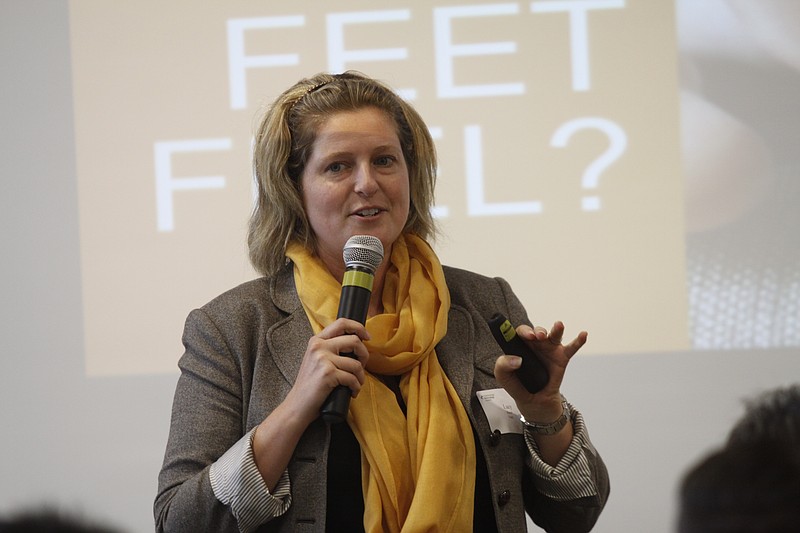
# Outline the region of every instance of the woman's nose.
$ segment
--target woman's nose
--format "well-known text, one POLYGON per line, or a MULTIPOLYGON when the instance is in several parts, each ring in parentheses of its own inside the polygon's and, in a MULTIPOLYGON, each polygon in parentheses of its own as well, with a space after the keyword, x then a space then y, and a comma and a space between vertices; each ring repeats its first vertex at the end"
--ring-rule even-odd
POLYGON ((354 189, 356 193, 367 197, 372 195, 378 190, 378 183, 374 174, 374 169, 369 165, 359 165, 355 175, 354 189))

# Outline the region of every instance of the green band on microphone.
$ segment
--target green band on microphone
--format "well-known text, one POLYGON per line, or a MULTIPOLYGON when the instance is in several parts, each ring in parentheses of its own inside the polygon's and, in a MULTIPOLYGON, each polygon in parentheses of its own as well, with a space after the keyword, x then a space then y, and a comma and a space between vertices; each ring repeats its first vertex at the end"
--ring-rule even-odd
POLYGON ((355 286, 363 288, 371 292, 372 290, 374 275, 357 270, 346 270, 344 273, 342 286, 355 286))

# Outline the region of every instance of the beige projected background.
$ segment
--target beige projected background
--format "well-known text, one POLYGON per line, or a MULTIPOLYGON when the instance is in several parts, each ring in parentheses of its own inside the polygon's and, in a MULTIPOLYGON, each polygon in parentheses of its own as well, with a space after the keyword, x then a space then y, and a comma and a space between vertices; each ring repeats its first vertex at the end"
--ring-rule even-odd
POLYGON ((430 125, 441 156, 436 210, 444 235, 435 245, 445 263, 509 279, 535 322, 565 321, 569 334, 589 330, 586 354, 676 350, 689 348, 684 259, 683 191, 679 157, 676 53, 672 0, 537 0, 526 2, 402 2, 386 5, 363 1, 270 3, 259 1, 214 2, 74 0, 70 3, 87 375, 174 372, 181 352, 180 337, 186 314, 223 291, 255 276, 246 259, 245 231, 252 200, 250 149, 254 120, 259 108, 300 78, 319 72, 356 69, 385 81, 414 103, 430 125))

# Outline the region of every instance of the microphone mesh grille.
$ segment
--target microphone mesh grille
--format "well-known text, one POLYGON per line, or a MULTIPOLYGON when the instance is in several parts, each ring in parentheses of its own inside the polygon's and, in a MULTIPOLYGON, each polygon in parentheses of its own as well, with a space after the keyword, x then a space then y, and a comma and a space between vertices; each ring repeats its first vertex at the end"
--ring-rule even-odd
POLYGON ((343 257, 346 268, 359 267, 366 268, 373 274, 375 269, 379 266, 383 259, 384 250, 381 242, 378 238, 368 235, 354 235, 348 239, 343 249, 343 257))

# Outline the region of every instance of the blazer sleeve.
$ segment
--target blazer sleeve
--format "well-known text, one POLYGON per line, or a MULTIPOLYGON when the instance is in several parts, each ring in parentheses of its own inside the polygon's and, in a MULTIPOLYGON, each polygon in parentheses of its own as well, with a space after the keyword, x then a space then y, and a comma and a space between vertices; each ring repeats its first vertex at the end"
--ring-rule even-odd
MULTIPOLYGON (((233 352, 225 336, 215 322, 204 310, 194 310, 187 319, 183 339, 185 351, 179 362, 181 372, 174 397, 170 430, 163 466, 159 475, 158 491, 154 506, 156 530, 160 532, 197 531, 240 532, 240 526, 229 505, 223 504, 214 493, 209 473, 212 466, 223 457, 229 458, 240 449, 246 448, 244 399, 242 361, 233 352)), ((285 506, 274 506, 274 517, 285 511, 285 506)))
MULTIPOLYGON (((573 421, 576 432, 569 450, 557 468, 550 468, 539 458, 535 446, 530 446, 525 438, 517 439, 520 447, 511 453, 520 453, 520 461, 499 458, 488 438, 482 444, 487 451, 492 490, 498 494, 508 487, 521 484, 520 512, 525 511, 536 524, 551 532, 577 533, 591 530, 604 507, 609 493, 609 482, 606 466, 590 441, 586 424, 576 410, 573 421)), ((446 271, 452 301, 471 318, 471 329, 460 323, 459 335, 474 335, 469 342, 475 346, 476 370, 472 392, 499 386, 494 379, 493 367, 499 349, 485 320, 496 312, 503 312, 514 325, 526 324, 533 325, 537 320, 531 320, 525 308, 506 280, 498 277, 490 277, 447 266, 446 271)), ((501 509, 494 501, 495 511, 500 529, 504 531, 516 530, 518 522, 504 521, 508 515, 509 503, 501 509)), ((484 423, 480 407, 476 407, 477 423, 484 423)), ((478 434, 482 439, 486 428, 478 434)))
MULTIPOLYGON (((535 443, 530 439, 526 439, 531 457, 527 462, 526 471, 523 476, 523 488, 526 510, 536 524, 550 532, 563 532, 567 533, 588 532, 593 528, 607 501, 610 490, 609 478, 606 466, 589 439, 588 430, 582 416, 572 418, 576 429, 571 448, 572 456, 568 462, 569 466, 559 464, 561 471, 555 469, 551 472, 540 471, 544 463, 538 458, 535 443), (586 495, 573 498, 566 498, 558 495, 557 484, 549 480, 557 477, 568 478, 566 485, 562 480, 561 485, 570 486, 570 492, 586 495), (553 490, 549 490, 552 483, 553 490)), ((532 324, 522 304, 504 279, 495 277, 504 297, 510 317, 515 324, 523 323, 532 324)))

